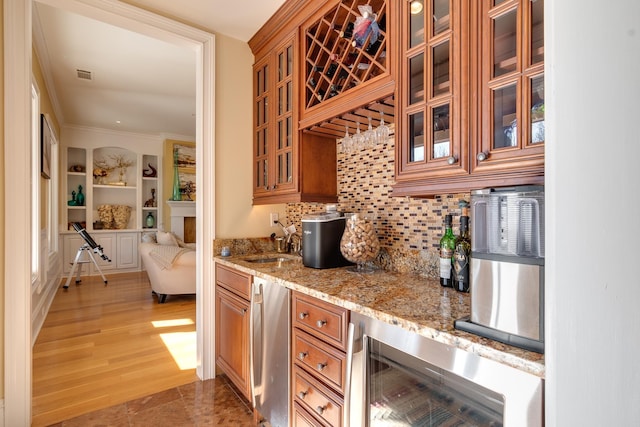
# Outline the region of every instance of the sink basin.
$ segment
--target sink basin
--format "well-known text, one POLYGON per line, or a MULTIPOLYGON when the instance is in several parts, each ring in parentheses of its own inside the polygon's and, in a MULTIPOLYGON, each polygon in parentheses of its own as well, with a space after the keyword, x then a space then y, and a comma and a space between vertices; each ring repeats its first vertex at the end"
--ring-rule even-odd
POLYGON ((258 258, 245 258, 244 261, 251 263, 268 263, 279 262, 290 261, 294 260, 292 258, 280 257, 262 257, 258 258))

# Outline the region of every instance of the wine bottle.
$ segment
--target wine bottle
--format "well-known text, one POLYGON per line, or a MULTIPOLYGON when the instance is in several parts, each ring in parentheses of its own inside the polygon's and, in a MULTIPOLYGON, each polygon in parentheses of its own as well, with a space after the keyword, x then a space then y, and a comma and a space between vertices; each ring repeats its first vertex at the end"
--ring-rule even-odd
POLYGON ((453 286, 457 291, 464 292, 469 292, 470 288, 470 268, 469 268, 471 249, 471 244, 469 235, 468 224, 469 216, 460 216, 460 235, 456 237, 452 260, 454 276, 454 282, 453 286))
POLYGON ((439 246, 440 248, 440 284, 444 287, 453 287, 452 266, 452 258, 455 245, 455 237, 452 230, 452 215, 449 214, 445 216, 445 233, 440 240, 439 246))
POLYGON ((344 30, 340 31, 339 33, 340 37, 349 39, 353 36, 354 24, 353 22, 349 22, 344 30))
POLYGON ((332 77, 335 73, 338 67, 338 64, 334 62, 330 64, 325 74, 328 77, 332 77))

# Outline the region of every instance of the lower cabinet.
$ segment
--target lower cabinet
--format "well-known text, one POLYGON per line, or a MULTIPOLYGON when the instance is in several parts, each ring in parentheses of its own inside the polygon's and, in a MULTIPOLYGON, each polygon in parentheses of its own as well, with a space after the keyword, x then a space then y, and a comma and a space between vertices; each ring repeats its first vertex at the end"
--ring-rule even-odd
MULTIPOLYGON (((101 246, 105 255, 111 260, 110 262, 101 258, 98 254, 93 254, 97 264, 103 272, 109 271, 124 270, 130 271, 139 269, 140 265, 138 252, 139 232, 105 233, 97 233, 93 232, 91 236, 97 244, 101 246)), ((62 234, 63 256, 63 274, 69 274, 78 251, 85 243, 84 239, 78 233, 74 234, 62 234)), ((97 275, 99 273, 91 261, 82 265, 82 275, 97 275)), ((88 261, 88 254, 83 254, 84 259, 88 261)))
POLYGON ((347 328, 349 320, 348 310, 294 291, 292 301, 292 390, 293 426, 326 426, 339 427, 343 425, 343 411, 346 362, 347 328))
POLYGON ((215 353, 216 363, 248 401, 251 401, 250 377, 249 364, 249 338, 251 276, 247 274, 216 263, 215 332, 215 353))

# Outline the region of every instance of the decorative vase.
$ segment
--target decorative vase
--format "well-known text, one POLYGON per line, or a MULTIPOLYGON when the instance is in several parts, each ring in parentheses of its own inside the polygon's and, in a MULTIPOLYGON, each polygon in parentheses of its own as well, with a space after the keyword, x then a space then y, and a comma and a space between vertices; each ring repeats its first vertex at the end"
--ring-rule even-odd
POLYGON ((172 201, 181 201, 182 197, 180 189, 180 182, 178 170, 178 151, 177 148, 174 152, 174 171, 173 184, 172 201))
POLYGON ((112 205, 113 219, 115 229, 123 229, 127 228, 132 208, 126 205, 112 205))
POLYGON ((146 227, 149 228, 153 228, 155 225, 155 219, 152 213, 150 211, 146 217, 146 227))
POLYGON ((79 206, 84 206, 85 204, 85 196, 82 192, 83 187, 81 186, 83 185, 79 185, 78 188, 78 192, 75 197, 76 205, 79 206))

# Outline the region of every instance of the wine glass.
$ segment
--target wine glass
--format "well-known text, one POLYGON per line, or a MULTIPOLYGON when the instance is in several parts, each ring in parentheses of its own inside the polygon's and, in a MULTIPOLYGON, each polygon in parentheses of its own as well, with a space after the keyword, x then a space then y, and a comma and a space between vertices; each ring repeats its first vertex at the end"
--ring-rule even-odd
POLYGON ((342 140, 342 151, 345 153, 349 153, 352 151, 353 145, 353 140, 352 138, 349 134, 349 130, 348 125, 345 126, 346 130, 345 135, 342 140))
POLYGON ((361 123, 357 122, 357 129, 356 133, 353 137, 353 144, 354 150, 359 150, 363 148, 364 148, 364 144, 365 140, 364 136, 360 131, 360 124, 361 123))
POLYGON ((384 119, 384 115, 383 111, 380 111, 381 119, 380 123, 376 130, 377 139, 379 143, 385 143, 389 136, 389 131, 390 133, 389 127, 385 125, 384 119))
POLYGON ((377 134, 375 130, 374 130, 372 126, 371 118, 369 115, 368 119, 369 123, 368 124, 368 129, 364 132, 365 144, 368 147, 372 147, 376 145, 377 141, 377 134))

